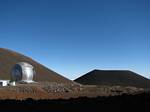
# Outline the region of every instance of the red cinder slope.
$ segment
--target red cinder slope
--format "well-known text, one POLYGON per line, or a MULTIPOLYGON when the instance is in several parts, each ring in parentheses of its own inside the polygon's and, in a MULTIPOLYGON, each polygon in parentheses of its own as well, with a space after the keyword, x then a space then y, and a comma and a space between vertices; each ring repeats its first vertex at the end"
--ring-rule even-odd
POLYGON ((71 83, 73 82, 68 79, 49 69, 39 63, 28 57, 14 51, 8 49, 0 48, 0 79, 10 79, 10 72, 12 68, 14 65, 15 64, 19 62, 27 62, 31 64, 35 67, 36 72, 36 76, 34 80, 37 81, 47 81, 54 82, 67 83, 71 83))

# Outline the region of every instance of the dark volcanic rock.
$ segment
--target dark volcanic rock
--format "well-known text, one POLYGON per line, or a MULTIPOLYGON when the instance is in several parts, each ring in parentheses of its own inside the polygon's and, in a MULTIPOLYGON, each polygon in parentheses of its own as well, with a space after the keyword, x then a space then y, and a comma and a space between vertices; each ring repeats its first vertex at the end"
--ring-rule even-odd
POLYGON ((94 70, 76 79, 75 81, 82 84, 89 85, 102 85, 115 86, 119 85, 120 86, 131 86, 143 88, 150 88, 150 80, 138 74, 128 70, 94 70))
POLYGON ((83 111, 90 112, 102 112, 100 111, 109 112, 136 112, 134 111, 140 112, 138 111, 143 112, 143 111, 148 112, 150 111, 150 93, 141 93, 143 94, 129 95, 113 96, 107 97, 103 97, 91 98, 83 97, 65 100, 61 99, 53 100, 34 100, 30 98, 22 101, 18 100, 0 100, 0 107, 1 111, 11 111, 20 112, 20 110, 24 112, 50 112, 48 111, 57 112, 85 112, 83 111))

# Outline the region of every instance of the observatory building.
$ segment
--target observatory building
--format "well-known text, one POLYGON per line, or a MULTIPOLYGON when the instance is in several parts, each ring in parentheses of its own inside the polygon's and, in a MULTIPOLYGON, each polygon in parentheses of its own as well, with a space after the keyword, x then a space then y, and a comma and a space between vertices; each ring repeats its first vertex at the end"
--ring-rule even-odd
POLYGON ((13 68, 12 67, 11 76, 11 82, 27 83, 31 83, 35 81, 33 81, 34 74, 35 76, 35 71, 34 67, 30 64, 25 62, 20 62, 16 64, 15 64, 13 68))

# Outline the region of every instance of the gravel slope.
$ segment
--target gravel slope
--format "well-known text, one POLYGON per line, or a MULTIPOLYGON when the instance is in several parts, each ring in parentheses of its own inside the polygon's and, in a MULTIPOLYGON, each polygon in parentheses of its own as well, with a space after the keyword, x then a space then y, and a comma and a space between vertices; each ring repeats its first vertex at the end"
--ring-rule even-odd
POLYGON ((113 96, 125 94, 137 94, 145 91, 141 88, 130 87, 112 86, 86 86, 75 84, 58 83, 54 82, 38 82, 40 83, 30 84, 17 84, 17 86, 14 86, 0 87, 0 99, 14 99, 21 100, 29 98, 36 99, 65 99, 81 97, 91 97, 104 96, 108 97, 109 96, 113 96))

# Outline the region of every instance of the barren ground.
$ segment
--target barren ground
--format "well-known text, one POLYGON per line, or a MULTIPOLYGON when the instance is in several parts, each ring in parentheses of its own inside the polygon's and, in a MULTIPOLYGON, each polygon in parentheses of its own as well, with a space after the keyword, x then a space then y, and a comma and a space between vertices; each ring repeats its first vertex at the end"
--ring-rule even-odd
POLYGON ((70 84, 51 82, 38 82, 40 83, 28 84, 17 84, 16 86, 12 86, 0 87, 0 99, 8 99, 23 100, 29 98, 36 99, 34 100, 45 99, 65 99, 81 97, 90 97, 92 98, 100 96, 107 96, 105 97, 112 96, 116 96, 124 94, 138 94, 144 92, 144 89, 140 88, 130 87, 112 86, 85 86, 78 84, 70 84))

